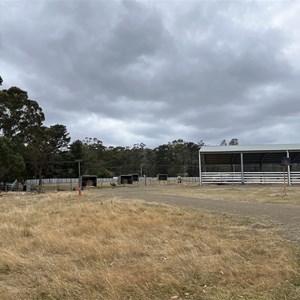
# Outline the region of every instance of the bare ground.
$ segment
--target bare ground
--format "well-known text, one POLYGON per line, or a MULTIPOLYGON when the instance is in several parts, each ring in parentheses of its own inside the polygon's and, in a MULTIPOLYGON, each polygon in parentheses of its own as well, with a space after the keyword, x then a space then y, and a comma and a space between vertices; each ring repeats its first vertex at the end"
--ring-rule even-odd
MULTIPOLYGON (((132 187, 116 188, 102 189, 100 192, 102 199, 122 199, 143 200, 149 202, 153 202, 193 209, 202 209, 221 214, 233 214, 251 218, 255 220, 258 226, 268 226, 275 227, 283 236, 286 239, 300 243, 300 207, 299 205, 264 203, 259 201, 254 202, 226 199, 227 200, 208 197, 203 197, 203 195, 196 196, 198 188, 200 192, 201 187, 188 187, 185 189, 178 189, 178 186, 140 186, 138 187, 132 187), (187 191, 192 188, 197 191, 191 196, 187 191)), ((246 188, 243 193, 249 192, 246 188)))

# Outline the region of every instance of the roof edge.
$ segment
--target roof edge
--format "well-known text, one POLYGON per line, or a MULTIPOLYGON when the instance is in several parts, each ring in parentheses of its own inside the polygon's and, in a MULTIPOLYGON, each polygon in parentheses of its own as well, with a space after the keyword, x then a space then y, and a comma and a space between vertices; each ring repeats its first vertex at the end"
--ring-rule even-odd
POLYGON ((262 144, 258 145, 239 145, 217 146, 202 146, 199 151, 201 153, 218 153, 225 152, 230 153, 251 152, 282 152, 289 151, 300 152, 300 144, 262 144))

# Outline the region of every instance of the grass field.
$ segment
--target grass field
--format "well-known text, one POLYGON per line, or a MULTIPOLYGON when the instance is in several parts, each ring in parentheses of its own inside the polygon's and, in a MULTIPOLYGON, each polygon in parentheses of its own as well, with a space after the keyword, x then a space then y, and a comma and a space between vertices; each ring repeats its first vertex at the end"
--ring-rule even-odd
POLYGON ((299 244, 285 241, 270 224, 257 224, 251 219, 207 213, 136 201, 116 201, 112 198, 104 201, 95 191, 85 191, 81 198, 76 192, 63 192, 36 194, 14 193, 3 195, 0 200, 0 299, 178 299, 300 299, 300 251, 299 244))
POLYGON ((235 200, 240 201, 245 201, 266 203, 300 205, 300 186, 288 186, 285 194, 282 185, 203 185, 201 186, 193 184, 194 185, 181 185, 176 189, 167 187, 163 193, 168 194, 176 193, 177 195, 180 194, 201 199, 235 200))
MULTIPOLYGON (((283 186, 279 184, 269 185, 211 185, 205 184, 199 187, 199 183, 191 182, 176 184, 174 181, 162 184, 165 189, 159 189, 159 193, 171 195, 173 194, 205 199, 233 200, 242 201, 285 204, 300 205, 300 187, 296 185, 286 187, 286 193, 284 193, 283 186)), ((43 186, 43 191, 51 191, 53 192, 58 190, 65 191, 69 191, 73 189, 77 189, 77 184, 47 184, 43 186)), ((96 189, 110 189, 112 188, 109 182, 99 184, 96 189)), ((144 182, 140 182, 133 185, 126 185, 127 188, 135 189, 144 186, 144 182)), ((147 182, 147 187, 157 187, 158 184, 155 180, 155 183, 151 183, 147 182)), ((123 188, 123 185, 119 185, 115 188, 123 188)), ((34 186, 35 190, 37 190, 38 186, 34 186)))

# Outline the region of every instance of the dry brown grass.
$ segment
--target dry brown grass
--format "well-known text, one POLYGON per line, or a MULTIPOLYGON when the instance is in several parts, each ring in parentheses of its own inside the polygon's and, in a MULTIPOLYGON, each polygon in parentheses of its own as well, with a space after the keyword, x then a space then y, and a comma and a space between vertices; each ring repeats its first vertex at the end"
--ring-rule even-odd
POLYGON ((300 299, 299 256, 299 245, 283 241, 272 228, 263 225, 255 226, 250 219, 228 217, 196 211, 140 202, 118 201, 110 200, 102 201, 101 197, 87 191, 81 198, 74 192, 65 192, 34 195, 17 194, 1 197, 0 208, 0 252, 0 299, 8 300, 13 299, 300 299))
POLYGON ((180 194, 201 199, 234 200, 243 201, 285 204, 300 205, 300 186, 288 186, 286 189, 286 194, 284 194, 282 185, 204 185, 200 186, 195 184, 191 185, 187 184, 187 185, 181 184, 183 185, 177 185, 177 189, 172 186, 166 187, 163 193, 171 195, 172 194, 180 195, 180 194))

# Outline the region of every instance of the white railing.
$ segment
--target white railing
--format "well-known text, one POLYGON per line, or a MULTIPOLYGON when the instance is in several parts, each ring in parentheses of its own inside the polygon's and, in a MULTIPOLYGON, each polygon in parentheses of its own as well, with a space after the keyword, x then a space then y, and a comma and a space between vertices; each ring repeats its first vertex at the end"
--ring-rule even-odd
MULTIPOLYGON (((78 184, 78 178, 43 178, 42 181, 42 185, 51 184, 78 184)), ((112 178, 97 178, 97 184, 104 183, 117 182, 118 178, 119 177, 114 177, 112 178)), ((192 183, 198 182, 199 184, 199 177, 181 177, 182 181, 192 183)), ((40 180, 36 179, 29 179, 25 181, 25 185, 27 183, 31 185, 38 185, 40 180)), ((159 183, 159 182, 156 177, 146 177, 147 182, 151 182, 155 183, 155 182, 159 183)), ((177 184, 177 177, 168 177, 167 182, 170 183, 176 182, 177 184)), ((145 178, 142 176, 140 176, 139 179, 140 182, 144 182, 145 178)), ((165 181, 161 181, 162 183, 165 181)))
MULTIPOLYGON (((241 172, 201 172, 201 184, 242 184, 242 176, 241 172)), ((279 184, 284 182, 284 172, 243 172, 243 179, 245 184, 279 184)), ((78 178, 54 178, 50 179, 42 179, 42 185, 53 184, 68 184, 72 187, 78 185, 78 178)), ((173 184, 177 183, 177 177, 168 177, 168 181, 158 181, 156 177, 146 177, 146 183, 155 185, 160 184, 173 184)), ((290 180, 291 184, 300 184, 300 172, 292 171, 294 172, 290 172, 290 180)), ((192 184, 199 183, 199 177, 181 177, 183 183, 190 183, 192 184)), ((98 178, 97 181, 98 185, 104 183, 117 182, 116 178, 98 178)), ((38 179, 29 179, 31 180, 26 180, 25 184, 38 185, 38 179)), ((144 183, 145 179, 144 177, 140 177, 139 180, 141 184, 144 183)), ((288 183, 288 175, 286 171, 285 175, 286 179, 286 183, 288 183)))
MULTIPOLYGON (((41 180, 43 185, 46 184, 78 184, 78 178, 50 178, 44 179, 44 178, 41 180)), ((97 178, 97 183, 106 182, 112 182, 117 181, 113 178, 97 178)), ((28 183, 32 185, 38 185, 39 183, 39 179, 29 179, 24 183, 28 183)))
MULTIPOLYGON (((243 172, 243 182, 246 184, 275 184, 284 182, 284 176, 287 183, 288 181, 288 174, 283 172, 243 172)), ((242 176, 241 172, 202 172, 201 176, 201 180, 202 184, 206 183, 210 184, 214 183, 223 184, 235 184, 242 183, 242 176)), ((300 184, 300 172, 290 172, 290 180, 291 184, 300 184)))

